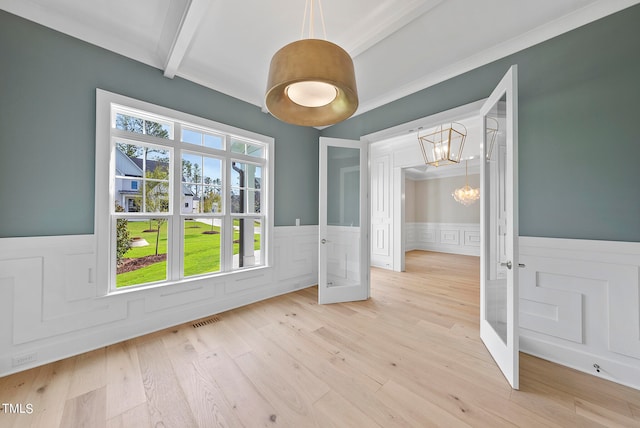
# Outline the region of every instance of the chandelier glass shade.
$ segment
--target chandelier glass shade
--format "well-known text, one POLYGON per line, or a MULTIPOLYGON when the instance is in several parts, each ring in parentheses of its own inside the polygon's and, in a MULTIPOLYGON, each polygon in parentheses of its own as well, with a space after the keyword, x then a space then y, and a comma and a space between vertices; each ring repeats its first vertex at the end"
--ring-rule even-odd
POLYGON ((452 194, 453 198, 458 202, 466 206, 468 206, 472 204, 478 200, 480 196, 480 188, 473 188, 468 185, 468 161, 466 161, 465 168, 465 186, 454 190, 452 194))
POLYGON ((435 167, 459 163, 461 159, 467 132, 466 127, 459 123, 453 122, 447 125, 440 125, 436 131, 422 136, 418 135, 418 139, 423 156, 425 164, 431 165, 435 167))
MULTIPOLYGON (((353 62, 349 54, 339 46, 326 40, 313 38, 314 4, 315 0, 307 0, 303 20, 303 35, 309 9, 309 37, 287 44, 275 53, 270 63, 265 100, 266 107, 273 116, 287 123, 304 126, 327 126, 343 121, 355 113, 359 104, 353 62)), ((324 20, 320 0, 318 0, 323 30, 324 20)))

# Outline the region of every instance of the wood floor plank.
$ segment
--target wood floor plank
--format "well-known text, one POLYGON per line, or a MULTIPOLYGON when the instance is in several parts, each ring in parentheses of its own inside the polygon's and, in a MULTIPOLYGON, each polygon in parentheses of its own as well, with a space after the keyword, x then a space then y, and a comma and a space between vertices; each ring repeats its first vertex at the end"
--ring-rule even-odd
POLYGON ((151 426, 147 404, 146 403, 139 405, 124 412, 109 419, 107 419, 106 428, 129 428, 133 427, 138 428, 150 428, 151 426))
POLYGON ((632 414, 634 418, 640 421, 640 406, 635 405, 630 403, 629 406, 632 414))
POLYGON ((376 393, 383 402, 390 403, 394 408, 401 409, 404 418, 414 427, 437 427, 446 426, 467 427, 471 426, 434 404, 392 380, 388 382, 376 393))
MULTIPOLYGON (((190 341, 186 339, 183 342, 167 350, 170 359, 193 414, 198 428, 215 427, 219 428, 240 426, 242 425, 232 407, 227 401, 221 389, 210 374, 199 362, 200 355, 190 341)), ((225 352, 220 349, 213 354, 225 352)))
POLYGON ((71 378, 77 357, 63 360, 41 367, 35 379, 30 392, 26 399, 26 403, 32 404, 34 412, 26 418, 21 418, 16 427, 46 428, 59 426, 62 416, 71 378), (24 422, 28 419, 28 423, 24 422))
POLYGON ((607 380, 586 374, 539 359, 529 356, 523 356, 522 360, 534 362, 536 364, 521 364, 521 372, 528 376, 533 376, 551 387, 580 399, 592 402, 596 402, 625 416, 632 416, 628 403, 637 403, 640 398, 640 391, 616 384, 607 380))
POLYGON ((308 332, 278 325, 260 329, 273 339, 278 339, 278 344, 297 358, 310 370, 331 386, 335 391, 360 410, 366 414, 378 424, 387 427, 398 427, 407 426, 406 422, 398 412, 388 407, 375 396, 375 392, 382 386, 371 377, 358 370, 357 361, 352 362, 341 355, 341 350, 326 344, 314 337, 308 332))
POLYGON ((104 347, 99 349, 85 353, 75 357, 76 361, 70 383, 67 397, 72 398, 103 387, 106 385, 106 351, 104 347))
POLYGON ((367 415, 343 397, 334 391, 330 391, 321 398, 314 404, 314 408, 323 416, 324 426, 328 427, 343 428, 360 428, 364 427, 371 428, 383 428, 383 426, 378 424, 367 415))
POLYGON ((261 334, 250 325, 244 321, 244 317, 240 316, 224 320, 228 328, 238 335, 248 338, 252 346, 252 353, 268 364, 268 370, 290 382, 294 388, 305 392, 311 402, 314 402, 331 390, 330 387, 323 381, 310 371, 297 359, 285 351, 274 342, 261 334))
POLYGON ((270 404, 274 406, 277 415, 287 421, 290 426, 322 427, 322 422, 318 420, 313 408, 315 398, 302 389, 297 388, 288 379, 269 369, 269 364, 252 353, 246 353, 234 359, 235 363, 261 394, 269 400, 270 404))
POLYGON ((106 418, 110 419, 147 402, 139 365, 137 349, 132 342, 122 342, 106 348, 106 378, 107 382, 106 389, 106 418))
POLYGON ((60 425, 61 428, 106 428, 106 387, 102 387, 67 400, 60 425))
POLYGON ((261 329, 262 333, 303 365, 322 380, 331 384, 334 389, 333 381, 339 382, 346 379, 351 384, 365 390, 375 392, 383 385, 376 381, 373 377, 363 374, 341 355, 342 350, 313 336, 309 332, 299 331, 283 325, 272 325, 261 329))
POLYGON ((611 428, 616 428, 640 426, 637 420, 606 408, 602 406, 580 399, 576 399, 575 402, 577 415, 582 417, 587 420, 595 422, 611 428))
POLYGON ((226 327, 225 323, 215 323, 203 327, 200 329, 206 329, 209 343, 214 342, 221 344, 221 345, 229 356, 234 357, 238 356, 251 351, 251 348, 241 336, 236 335, 226 327))
POLYGON ((148 405, 150 420, 153 426, 174 427, 178 428, 196 426, 195 420, 179 384, 165 348, 161 340, 144 341, 138 345, 138 355, 143 384, 148 405))
POLYGON ((234 413, 245 427, 283 427, 292 426, 260 392, 243 373, 231 358, 223 350, 207 354, 199 357, 197 361, 202 376, 206 376, 218 385, 234 413))

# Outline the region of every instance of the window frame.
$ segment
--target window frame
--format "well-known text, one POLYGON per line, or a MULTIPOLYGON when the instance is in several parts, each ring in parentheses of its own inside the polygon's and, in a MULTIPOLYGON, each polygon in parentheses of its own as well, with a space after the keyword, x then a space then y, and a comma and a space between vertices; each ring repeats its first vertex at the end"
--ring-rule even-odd
POLYGON ((246 271, 273 267, 273 250, 274 152, 275 140, 271 137, 245 130, 103 90, 97 88, 96 93, 95 217, 94 231, 96 239, 98 294, 104 296, 158 287, 163 287, 228 275, 237 275, 246 271), (169 199, 169 213, 148 213, 140 212, 126 213, 126 217, 158 217, 167 218, 167 280, 116 288, 115 228, 117 219, 125 217, 125 213, 115 213, 114 203, 117 199, 115 182, 116 140, 126 140, 145 145, 160 146, 170 152, 169 199), (214 213, 183 213, 182 185, 182 152, 221 158, 222 174, 222 210, 214 213), (184 277, 184 224, 185 218, 222 218, 223 229, 220 240, 221 250, 220 271, 184 277), (261 168, 260 199, 260 213, 231 213, 231 166, 232 161, 255 164, 259 164, 261 168), (233 268, 233 219, 239 217, 262 218, 262 232, 260 250, 261 263, 256 266, 233 268), (173 125, 169 138, 157 137, 143 133, 134 133, 114 128, 116 113, 133 114, 146 120, 153 120, 173 125), (190 130, 195 130, 223 136, 223 150, 181 141, 183 126, 190 130), (263 147, 263 158, 232 152, 231 140, 238 140, 263 147))

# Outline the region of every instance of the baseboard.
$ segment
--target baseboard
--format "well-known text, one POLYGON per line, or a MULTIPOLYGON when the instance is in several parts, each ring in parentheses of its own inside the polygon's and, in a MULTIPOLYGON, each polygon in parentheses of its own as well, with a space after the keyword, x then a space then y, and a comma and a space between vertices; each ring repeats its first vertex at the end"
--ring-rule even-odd
POLYGON ((520 351, 561 365, 636 389, 640 390, 640 366, 636 365, 626 364, 601 356, 595 355, 591 353, 583 352, 546 341, 520 333, 520 351), (598 372, 594 365, 597 364, 600 371, 598 372))

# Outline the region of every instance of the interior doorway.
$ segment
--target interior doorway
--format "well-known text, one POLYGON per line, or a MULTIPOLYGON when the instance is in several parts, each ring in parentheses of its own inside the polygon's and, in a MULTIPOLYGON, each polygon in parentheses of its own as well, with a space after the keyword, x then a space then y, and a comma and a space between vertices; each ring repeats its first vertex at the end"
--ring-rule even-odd
MULTIPOLYGON (((468 130, 461 158, 464 161, 468 160, 472 173, 479 171, 479 154, 483 131, 479 112, 483 101, 479 101, 363 137, 370 145, 371 185, 371 265, 403 272, 405 265, 405 252, 408 248, 407 217, 407 194, 406 183, 407 177, 430 178, 436 180, 450 180, 452 176, 460 180, 464 177, 466 162, 437 167, 425 165, 418 141, 418 134, 424 134, 445 123, 461 123, 468 130)), ((452 226, 440 218, 430 223, 443 223, 432 228, 428 221, 422 223, 419 231, 410 231, 420 235, 416 248, 479 255, 479 226, 476 221, 473 227, 467 223, 462 227, 452 226), (442 244, 435 248, 433 244, 442 244), (473 245, 476 249, 470 250, 473 245)), ((450 188, 446 197, 450 197, 451 192, 456 189, 450 188)))
POLYGON ((477 156, 469 160, 463 160, 460 164, 437 168, 424 168, 424 164, 413 167, 404 167, 401 175, 404 180, 404 190, 395 203, 405 204, 400 210, 405 216, 400 218, 400 228, 403 237, 401 255, 413 250, 422 250, 474 256, 480 256, 480 205, 479 200, 464 204, 456 200, 452 193, 467 186, 473 189, 478 189, 480 185, 480 170, 479 159, 477 156))

